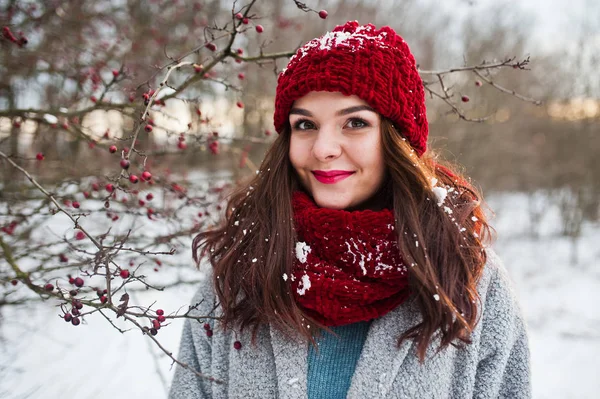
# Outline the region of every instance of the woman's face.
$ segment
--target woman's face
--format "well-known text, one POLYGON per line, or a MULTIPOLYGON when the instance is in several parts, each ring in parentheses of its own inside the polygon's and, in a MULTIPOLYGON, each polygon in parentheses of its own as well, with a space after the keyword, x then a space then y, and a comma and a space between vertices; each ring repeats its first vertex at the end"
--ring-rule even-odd
POLYGON ((363 100, 356 96, 347 96, 338 92, 322 92, 310 92, 310 93, 295 101, 290 112, 291 137, 289 154, 291 162, 299 177, 302 185, 312 196, 318 206, 333 209, 355 209, 369 206, 380 201, 372 201, 372 197, 382 185, 385 175, 385 167, 383 158, 380 129, 380 116, 363 100))

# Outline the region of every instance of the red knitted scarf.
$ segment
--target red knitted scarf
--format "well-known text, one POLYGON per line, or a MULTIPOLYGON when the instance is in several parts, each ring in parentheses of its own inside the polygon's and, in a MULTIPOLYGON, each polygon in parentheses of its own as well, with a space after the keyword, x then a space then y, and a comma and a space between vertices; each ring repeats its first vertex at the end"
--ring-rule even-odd
POLYGON ((296 301, 307 314, 327 326, 336 326, 373 319, 382 316, 402 303, 409 295, 407 268, 400 255, 396 240, 393 212, 387 209, 380 211, 353 211, 335 210, 318 207, 306 193, 296 191, 292 198, 295 226, 298 239, 295 250, 295 259, 291 284, 296 301))

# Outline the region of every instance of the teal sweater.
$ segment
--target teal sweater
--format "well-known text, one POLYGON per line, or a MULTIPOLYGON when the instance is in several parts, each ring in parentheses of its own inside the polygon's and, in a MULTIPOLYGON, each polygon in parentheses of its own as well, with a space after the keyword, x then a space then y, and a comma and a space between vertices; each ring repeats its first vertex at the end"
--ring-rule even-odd
POLYGON ((324 331, 322 335, 317 341, 319 350, 315 350, 313 345, 309 345, 307 387, 309 399, 316 399, 325 398, 329 399, 346 398, 348 390, 371 323, 372 322, 362 322, 331 328, 338 336, 337 337, 324 331))

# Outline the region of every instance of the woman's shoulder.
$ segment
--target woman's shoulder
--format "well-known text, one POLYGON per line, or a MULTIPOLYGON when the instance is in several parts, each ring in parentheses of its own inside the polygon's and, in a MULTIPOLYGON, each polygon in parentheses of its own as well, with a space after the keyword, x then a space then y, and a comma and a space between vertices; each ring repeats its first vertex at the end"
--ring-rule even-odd
POLYGON ((483 303, 490 301, 497 301, 516 302, 516 294, 514 290, 514 284, 502 260, 494 250, 488 247, 486 250, 487 260, 477 287, 480 298, 483 303))
POLYGON ((518 337, 525 334, 525 322, 513 283, 500 257, 492 249, 486 249, 488 259, 481 279, 479 283, 478 290, 481 302, 481 309, 479 326, 482 336, 482 342, 490 351, 501 346, 511 346, 518 337))

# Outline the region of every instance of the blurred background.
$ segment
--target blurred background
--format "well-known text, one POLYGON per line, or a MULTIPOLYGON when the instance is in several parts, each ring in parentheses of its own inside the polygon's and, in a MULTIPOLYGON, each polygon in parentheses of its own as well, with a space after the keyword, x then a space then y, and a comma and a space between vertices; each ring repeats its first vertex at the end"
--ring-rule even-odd
MULTIPOLYGON (((0 225, 4 242, 0 269, 0 396, 8 398, 70 397, 164 397, 172 375, 171 360, 138 331, 120 332, 97 313, 89 315, 77 329, 60 318, 60 302, 28 289, 13 266, 15 262, 42 282, 65 277, 67 270, 84 271, 95 254, 74 240, 73 222, 62 215, 6 158, 24 167, 69 210, 76 201, 89 213, 80 216, 96 234, 116 235, 133 230, 129 242, 156 252, 123 254, 121 261, 166 290, 158 292, 132 281, 132 302, 155 303, 173 312, 186 306, 202 273, 194 270, 190 246, 193 232, 218 221, 222 191, 230 184, 253 173, 275 135, 271 120, 277 75, 297 46, 348 20, 391 26, 410 44, 428 91, 429 146, 462 168, 481 188, 489 204, 497 237, 494 247, 507 266, 530 328, 534 398, 596 398, 600 385, 596 376, 600 351, 600 315, 595 307, 600 299, 600 72, 600 3, 593 0, 472 0, 306 1, 280 0, 256 1, 230 43, 232 20, 252 2, 160 0, 0 1, 0 23, 4 29, 0 49, 0 150, 8 157, 0 159, 0 225), (123 177, 119 162, 135 139, 136 152, 129 172, 151 170, 153 187, 124 183, 116 195, 104 195, 102 187, 123 177), (163 89, 165 66, 183 59, 194 63, 174 72, 163 89), (511 60, 499 68, 450 72, 454 68, 502 63, 511 60), (161 87, 158 103, 146 108, 147 95, 161 87), (241 57, 219 58, 220 51, 230 50, 241 57), (75 262, 58 260, 58 254, 68 254, 75 262), (314 12, 324 9, 329 13, 325 20, 314 12), (176 247, 174 256, 158 254, 176 247), (150 120, 139 121, 147 109, 150 120), (117 145, 118 154, 112 154, 109 146, 117 145), (149 192, 157 199, 150 208, 149 192), (152 224, 154 212, 162 222, 152 224), (435 96, 447 89, 448 97, 435 96)), ((157 336, 168 350, 177 352, 181 320, 176 319, 157 336)))

